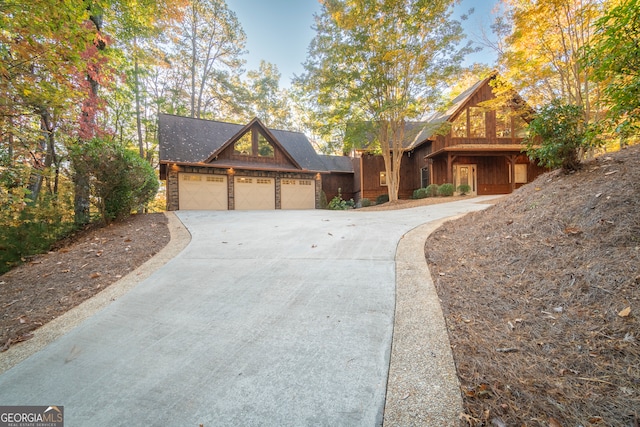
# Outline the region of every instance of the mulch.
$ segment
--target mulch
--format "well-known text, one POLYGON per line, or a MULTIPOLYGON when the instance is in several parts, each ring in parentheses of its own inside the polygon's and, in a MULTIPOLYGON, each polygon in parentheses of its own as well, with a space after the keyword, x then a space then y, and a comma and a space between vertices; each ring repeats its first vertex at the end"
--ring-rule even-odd
POLYGON ((567 175, 559 171, 547 173, 485 211, 471 214, 446 224, 430 236, 425 245, 425 254, 443 306, 458 372, 465 409, 460 426, 531 426, 638 427, 640 419, 640 271, 640 145, 616 153, 602 155, 573 174, 567 175))
POLYGON ((92 228, 80 232, 58 243, 57 248, 45 254, 26 260, 23 264, 0 276, 0 351, 5 351, 12 345, 32 338, 34 330, 86 300, 137 268, 163 248, 170 240, 167 217, 161 213, 133 215, 122 222, 114 223, 106 227, 92 228))

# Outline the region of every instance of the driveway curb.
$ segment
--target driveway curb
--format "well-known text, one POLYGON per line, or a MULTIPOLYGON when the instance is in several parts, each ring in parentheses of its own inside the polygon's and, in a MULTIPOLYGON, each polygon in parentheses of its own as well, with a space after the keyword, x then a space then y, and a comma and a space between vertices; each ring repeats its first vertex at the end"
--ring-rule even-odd
POLYGON ((424 246, 426 238, 445 222, 463 216, 459 216, 433 221, 417 227, 404 235, 398 243, 396 254, 396 309, 384 417, 384 426, 458 426, 458 415, 463 411, 459 384, 446 326, 439 299, 424 256, 424 246))

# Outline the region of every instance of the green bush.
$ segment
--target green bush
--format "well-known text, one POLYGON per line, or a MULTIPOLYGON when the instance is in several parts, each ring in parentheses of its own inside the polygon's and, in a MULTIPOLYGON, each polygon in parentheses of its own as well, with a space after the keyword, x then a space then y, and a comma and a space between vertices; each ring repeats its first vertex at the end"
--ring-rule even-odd
POLYGON ((338 191, 338 195, 331 200, 328 205, 328 209, 333 210, 343 210, 352 209, 355 207, 355 203, 353 199, 347 201, 342 199, 341 189, 339 187, 338 191))
POLYGON ((360 203, 361 207, 367 207, 371 206, 372 203, 371 202, 368 198, 364 198, 360 200, 360 203))
POLYGON ((564 171, 573 171, 578 169, 584 153, 593 148, 599 146, 602 142, 594 137, 587 127, 583 106, 566 104, 559 100, 555 100, 541 108, 536 117, 529 125, 529 134, 525 140, 527 155, 532 159, 537 159, 539 165, 549 168, 561 167, 564 171))
POLYGON ((389 195, 387 194, 381 194, 383 195, 379 195, 376 199, 376 204, 381 204, 385 203, 389 201, 389 195))
POLYGON ((471 187, 467 184, 462 184, 458 186, 457 190, 460 195, 465 195, 471 191, 471 187))
POLYGON ((427 194, 427 197, 435 197, 438 195, 438 191, 439 187, 437 184, 429 184, 431 185, 427 186, 425 190, 427 194))
POLYGON ((104 223, 123 218, 131 214, 132 210, 142 208, 154 198, 159 186, 158 180, 152 166, 134 152, 112 142, 96 138, 88 143, 77 146, 71 154, 74 170, 87 174, 90 178, 90 184, 91 194, 98 209, 101 218, 104 223))
POLYGON ((413 199, 422 199, 428 197, 427 188, 420 188, 413 191, 413 199))
POLYGON ((50 195, 45 194, 34 204, 25 205, 20 211, 12 212, 3 209, 0 215, 0 275, 21 263, 26 257, 48 251, 55 242, 69 233, 73 230, 74 224, 69 213, 72 212, 71 205, 50 195))
POLYGON ((443 196, 452 196, 454 193, 454 189, 455 191, 454 185, 450 183, 446 183, 441 185, 438 189, 438 195, 443 196))

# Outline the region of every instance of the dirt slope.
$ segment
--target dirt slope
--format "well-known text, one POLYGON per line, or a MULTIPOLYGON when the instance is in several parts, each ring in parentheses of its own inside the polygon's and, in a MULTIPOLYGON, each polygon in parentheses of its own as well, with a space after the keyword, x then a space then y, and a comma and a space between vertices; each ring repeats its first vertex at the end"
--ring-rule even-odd
POLYGON ((532 426, 638 426, 640 411, 640 222, 640 145, 602 156, 570 176, 557 171, 545 174, 489 209, 446 224, 427 240, 425 248, 426 257, 443 304, 467 413, 461 417, 461 425, 532 426))

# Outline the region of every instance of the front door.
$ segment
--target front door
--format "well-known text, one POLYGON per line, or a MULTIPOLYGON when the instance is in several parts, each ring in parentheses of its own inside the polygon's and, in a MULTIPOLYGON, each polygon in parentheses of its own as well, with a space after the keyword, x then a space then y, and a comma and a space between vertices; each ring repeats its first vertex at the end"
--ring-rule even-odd
POLYGON ((458 189, 460 185, 468 185, 469 191, 465 194, 473 195, 473 196, 477 195, 477 165, 457 164, 454 167, 454 180, 455 184, 456 194, 460 193, 458 189))

